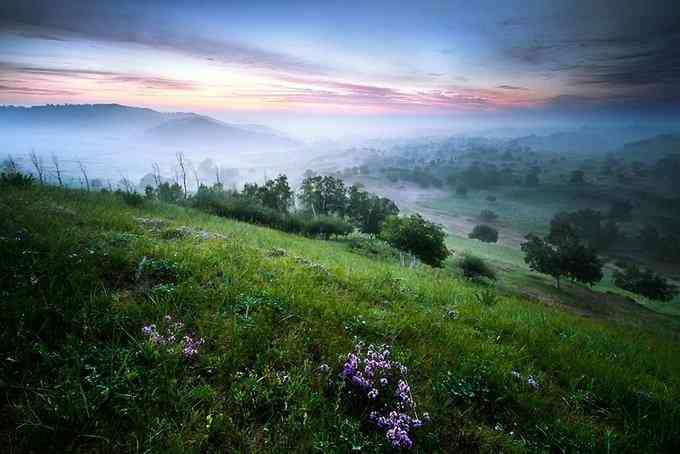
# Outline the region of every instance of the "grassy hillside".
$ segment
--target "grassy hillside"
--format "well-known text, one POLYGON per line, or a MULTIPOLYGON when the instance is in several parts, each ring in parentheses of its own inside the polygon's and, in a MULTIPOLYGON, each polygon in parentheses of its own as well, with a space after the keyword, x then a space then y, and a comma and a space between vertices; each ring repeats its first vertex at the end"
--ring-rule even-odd
POLYGON ((411 432, 414 452, 676 452, 680 447, 680 347, 674 338, 651 330, 584 318, 513 296, 498 297, 443 270, 401 268, 390 259, 376 260, 351 252, 345 243, 312 240, 202 214, 190 209, 150 202, 138 208, 127 207, 117 196, 47 188, 2 188, 0 195, 0 336, 1 442, 11 452, 75 451, 80 452, 313 452, 390 452, 385 432, 367 418, 376 404, 340 375, 347 355, 357 343, 389 345, 393 359, 409 367, 407 378, 419 417, 429 412, 432 421, 411 432), (148 327, 153 323, 160 334, 180 320, 184 326, 175 328, 177 339, 158 342, 148 327), (189 335, 191 343, 178 340, 189 335))

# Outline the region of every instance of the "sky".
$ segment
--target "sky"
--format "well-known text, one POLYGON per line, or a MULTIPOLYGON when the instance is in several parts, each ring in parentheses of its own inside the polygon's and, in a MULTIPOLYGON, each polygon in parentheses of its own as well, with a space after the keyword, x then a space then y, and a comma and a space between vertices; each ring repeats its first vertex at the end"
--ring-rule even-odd
POLYGON ((227 115, 362 115, 437 118, 452 115, 577 115, 595 113, 612 116, 677 117, 680 110, 680 0, 471 1, 361 2, 343 1, 127 1, 3 0, 0 6, 0 104, 24 105, 74 103, 117 103, 174 111, 218 112, 227 115))

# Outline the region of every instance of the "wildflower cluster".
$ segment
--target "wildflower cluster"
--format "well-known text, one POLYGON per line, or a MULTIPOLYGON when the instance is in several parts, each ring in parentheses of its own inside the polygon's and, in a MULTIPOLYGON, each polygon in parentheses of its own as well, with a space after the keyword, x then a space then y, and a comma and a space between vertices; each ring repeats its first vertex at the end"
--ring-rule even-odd
POLYGON ((370 409, 369 420, 379 428, 385 431, 385 437, 392 447, 407 449, 412 447, 411 431, 419 428, 430 419, 426 412, 420 419, 416 411, 416 405, 409 386, 405 378, 408 373, 408 369, 398 362, 389 360, 390 352, 389 347, 383 346, 377 348, 371 345, 362 353, 363 346, 359 343, 353 352, 349 353, 346 358, 341 375, 346 380, 366 399, 370 409))
POLYGON ((181 335, 184 328, 183 322, 178 320, 173 322, 171 315, 166 315, 163 319, 160 328, 155 324, 147 325, 142 328, 142 334, 149 339, 152 344, 159 346, 167 347, 167 350, 171 352, 180 349, 185 358, 193 358, 198 352, 200 347, 204 342, 204 338, 194 338, 188 334, 181 335))
MULTIPOLYGON (((539 391, 541 387, 539 383, 533 375, 528 375, 526 379, 526 382, 529 387, 530 388, 534 391, 539 391)), ((510 374, 515 378, 519 380, 523 379, 522 375, 518 372, 514 370, 510 374)))

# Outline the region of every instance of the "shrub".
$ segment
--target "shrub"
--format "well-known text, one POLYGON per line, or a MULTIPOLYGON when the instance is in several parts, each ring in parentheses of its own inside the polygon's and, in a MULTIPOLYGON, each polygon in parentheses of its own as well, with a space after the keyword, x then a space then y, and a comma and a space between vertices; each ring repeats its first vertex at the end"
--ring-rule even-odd
POLYGON ((141 194, 134 192, 120 192, 121 197, 126 204, 132 207, 138 207, 142 206, 144 202, 144 198, 141 194))
POLYGON ((480 291, 475 294, 475 300, 481 305, 488 306, 492 306, 496 304, 498 300, 495 290, 491 288, 487 288, 480 291))
POLYGON ((665 278, 649 270, 642 269, 633 264, 624 266, 623 271, 615 271, 614 276, 614 282, 616 286, 651 299, 663 301, 668 301, 674 298, 678 291, 677 287, 668 282, 665 278))
POLYGON ((22 174, 21 172, 16 171, 14 172, 3 172, 0 176, 0 185, 4 185, 25 188, 32 186, 34 182, 33 176, 29 175, 22 174))
POLYGON ((495 243, 498 241, 498 231, 492 227, 485 225, 477 225, 469 235, 469 238, 473 239, 477 239, 484 242, 495 243))
POLYGON ((317 216, 306 222, 304 228, 304 233, 313 236, 319 236, 322 238, 326 239, 332 236, 346 236, 354 230, 352 225, 337 217, 331 216, 317 216))
POLYGON ((465 254, 462 259, 457 263, 466 278, 473 279, 487 278, 491 280, 496 280, 496 275, 493 269, 481 258, 469 254, 465 254))
POLYGON ((359 235, 350 235, 347 239, 348 247, 352 252, 374 258, 390 260, 399 259, 399 251, 394 248, 384 241, 376 238, 369 238, 359 235))
POLYGON ((493 211, 488 209, 485 209, 480 212, 479 218, 484 221, 487 222, 493 222, 497 220, 498 219, 498 215, 493 211))

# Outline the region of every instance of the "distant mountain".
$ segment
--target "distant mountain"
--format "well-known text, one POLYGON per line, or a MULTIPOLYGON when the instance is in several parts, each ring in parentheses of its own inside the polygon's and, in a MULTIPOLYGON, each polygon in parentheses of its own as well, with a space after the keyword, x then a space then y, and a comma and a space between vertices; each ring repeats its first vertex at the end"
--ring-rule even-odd
POLYGON ((662 134, 651 138, 625 144, 619 153, 620 156, 629 159, 634 160, 655 162, 659 159, 672 154, 680 155, 680 134, 662 134))
POLYGON ((57 129, 64 128, 94 128, 141 130, 171 119, 194 114, 180 113, 163 113, 151 109, 125 106, 117 104, 93 104, 91 105, 48 105, 27 107, 5 106, 0 106, 0 121, 5 126, 24 128, 57 129))
POLYGON ((296 142, 282 134, 266 126, 254 124, 237 125, 224 123, 210 117, 188 112, 177 112, 169 113, 156 111, 152 109, 126 106, 117 104, 93 104, 91 105, 48 105, 28 107, 0 106, 0 128, 5 127, 18 134, 36 132, 69 134, 75 137, 112 135, 131 140, 141 139, 158 145, 171 146, 218 146, 222 147, 237 146, 244 148, 279 148, 295 146, 296 142))
POLYGON ((252 148, 290 147, 295 146, 296 142, 279 134, 267 127, 256 125, 246 125, 242 126, 224 123, 206 116, 193 115, 169 120, 149 129, 145 133, 145 139, 158 144, 174 146, 201 145, 210 146, 218 144, 224 146, 234 146, 252 148))
POLYGON ((520 147, 528 147, 537 151, 546 151, 595 154, 608 152, 618 149, 628 142, 654 136, 660 133, 660 129, 635 126, 625 128, 601 127, 583 127, 575 130, 558 132, 542 135, 531 135, 513 139, 511 142, 520 147))

